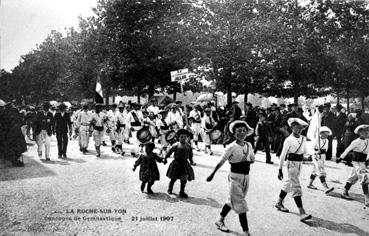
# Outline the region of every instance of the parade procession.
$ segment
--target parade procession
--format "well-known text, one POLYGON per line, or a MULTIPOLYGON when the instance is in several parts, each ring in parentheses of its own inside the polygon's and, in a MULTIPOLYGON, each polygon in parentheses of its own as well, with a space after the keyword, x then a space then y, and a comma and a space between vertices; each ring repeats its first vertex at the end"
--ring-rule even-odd
POLYGON ((128 1, 118 0, 44 1, 30 3, 25 0, 1 0, 0 5, 1 39, 0 70, 0 235, 284 235, 369 235, 369 24, 369 1, 341 0, 249 0, 177 0, 128 1), (14 47, 26 49, 20 54, 14 47))

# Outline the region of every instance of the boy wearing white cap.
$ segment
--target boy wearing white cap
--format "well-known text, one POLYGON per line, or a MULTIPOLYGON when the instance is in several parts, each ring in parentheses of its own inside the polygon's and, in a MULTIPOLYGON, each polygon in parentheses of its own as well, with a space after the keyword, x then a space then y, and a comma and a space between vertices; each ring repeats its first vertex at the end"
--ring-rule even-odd
POLYGON ((278 179, 281 180, 283 179, 283 170, 282 172, 283 165, 285 158, 287 161, 287 178, 283 182, 281 191, 279 195, 279 199, 275 207, 279 210, 283 212, 289 212, 289 210, 283 206, 283 202, 288 192, 292 192, 292 195, 299 210, 300 216, 300 220, 303 221, 308 220, 312 218, 312 216, 306 213, 303 207, 301 196, 302 196, 302 191, 299 178, 301 171, 303 158, 304 154, 307 154, 306 143, 306 138, 300 134, 308 124, 304 121, 298 118, 288 118, 288 124, 292 130, 292 134, 286 138, 284 142, 280 159, 278 179))
POLYGON ((364 163, 368 160, 369 147, 368 132, 369 125, 361 125, 356 128, 354 132, 360 136, 360 137, 356 139, 349 145, 341 156, 341 158, 345 158, 346 155, 351 151, 353 151, 353 167, 348 179, 347 179, 344 191, 341 196, 346 199, 352 200, 348 192, 352 185, 354 185, 358 180, 361 183, 365 199, 364 205, 369 207, 369 193, 368 189, 369 179, 369 170, 364 163))
POLYGON ((327 194, 335 189, 333 187, 329 188, 326 182, 326 174, 325 167, 326 153, 328 149, 328 136, 332 135, 332 131, 326 126, 324 126, 319 129, 319 133, 320 137, 315 141, 314 150, 314 155, 312 159, 314 166, 313 170, 310 177, 310 182, 308 186, 307 185, 308 188, 316 190, 317 189, 313 184, 314 180, 318 175, 322 184, 325 189, 325 193, 327 194))
POLYGON ((228 146, 221 160, 207 179, 208 183, 212 180, 217 170, 228 160, 231 166, 231 171, 228 178, 229 186, 229 196, 224 206, 216 223, 215 223, 218 229, 224 232, 229 232, 229 230, 224 223, 224 219, 232 208, 239 216, 240 223, 246 236, 250 236, 246 212, 248 211, 246 199, 245 199, 249 186, 249 175, 250 165, 254 162, 255 158, 252 146, 251 144, 245 141, 246 137, 251 135, 254 131, 245 121, 238 121, 240 120, 232 122, 229 126, 229 130, 235 137, 237 139, 228 146))

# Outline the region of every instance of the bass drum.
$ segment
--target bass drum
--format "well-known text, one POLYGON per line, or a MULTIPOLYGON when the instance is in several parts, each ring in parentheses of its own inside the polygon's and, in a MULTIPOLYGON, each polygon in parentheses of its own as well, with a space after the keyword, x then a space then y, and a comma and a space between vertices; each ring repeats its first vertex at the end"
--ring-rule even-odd
POLYGON ((150 141, 151 141, 152 137, 151 133, 150 132, 148 127, 145 127, 141 128, 141 129, 137 131, 137 139, 140 140, 138 141, 142 143, 146 143, 150 141))
POLYGON ((169 132, 165 134, 165 140, 170 144, 172 144, 176 142, 177 141, 176 132, 172 130, 169 131, 169 132))

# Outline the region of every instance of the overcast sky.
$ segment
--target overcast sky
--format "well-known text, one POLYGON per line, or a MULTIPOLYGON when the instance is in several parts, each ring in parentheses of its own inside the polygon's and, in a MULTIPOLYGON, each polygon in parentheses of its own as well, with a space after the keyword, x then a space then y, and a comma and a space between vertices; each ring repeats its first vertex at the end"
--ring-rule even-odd
POLYGON ((97 0, 1 0, 0 11, 1 54, 0 69, 5 69, 9 71, 15 67, 18 63, 20 56, 25 54, 35 48, 36 44, 40 44, 52 30, 56 30, 60 32, 64 32, 64 28, 74 26, 76 29, 78 25, 78 16, 86 17, 93 14, 91 8, 96 6, 97 0))

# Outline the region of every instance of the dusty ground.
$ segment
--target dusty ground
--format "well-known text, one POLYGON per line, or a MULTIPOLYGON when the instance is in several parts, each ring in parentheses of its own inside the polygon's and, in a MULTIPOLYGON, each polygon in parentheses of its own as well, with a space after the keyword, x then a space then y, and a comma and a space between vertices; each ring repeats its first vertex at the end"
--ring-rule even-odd
MULTIPOLYGON (((185 200, 178 198, 179 182, 174 187, 175 195, 168 195, 166 191, 169 180, 165 175, 168 165, 158 164, 162 179, 154 185, 153 189, 156 194, 150 196, 139 191, 138 169, 134 173, 132 169, 135 159, 128 155, 121 157, 112 153, 109 146, 102 148, 103 154, 101 159, 96 158, 93 152, 85 156, 79 153, 77 141, 70 142, 68 153, 69 160, 58 160, 55 137, 53 137, 51 162, 43 162, 36 157, 36 146, 29 146, 28 152, 24 154, 25 167, 21 168, 8 167, 2 162, 0 172, 0 235, 179 235, 228 235, 217 230, 214 223, 227 196, 227 177, 229 165, 225 164, 210 183, 206 182, 206 178, 218 161, 223 150, 223 146, 214 146, 215 156, 207 156, 196 151, 194 159, 198 165, 194 168, 196 180, 187 184, 187 192, 191 198, 185 200), (97 209, 97 214, 76 212, 80 209, 97 209), (91 217, 105 217, 105 220, 91 220, 91 217), (141 217, 146 217, 146 221, 140 221, 141 217)), ((257 161, 251 168, 251 184, 247 199, 250 210, 248 214, 250 229, 253 235, 369 235, 369 209, 363 208, 363 197, 357 184, 352 189, 353 201, 343 200, 339 196, 349 170, 345 165, 328 162, 328 183, 337 189, 327 197, 322 191, 306 189, 312 165, 305 164, 302 172, 303 200, 306 210, 315 217, 310 223, 300 223, 293 199, 288 195, 285 205, 292 211, 288 214, 276 211, 273 205, 279 193, 280 182, 277 178, 277 166, 263 164, 264 154, 260 152, 257 156, 257 161)), ((240 235, 242 231, 235 213, 231 212, 225 221, 232 231, 229 235, 240 235)), ((129 152, 127 144, 124 149, 129 152)), ((321 187, 318 181, 315 186, 321 187)), ((90 143, 90 151, 94 145, 90 143)))

